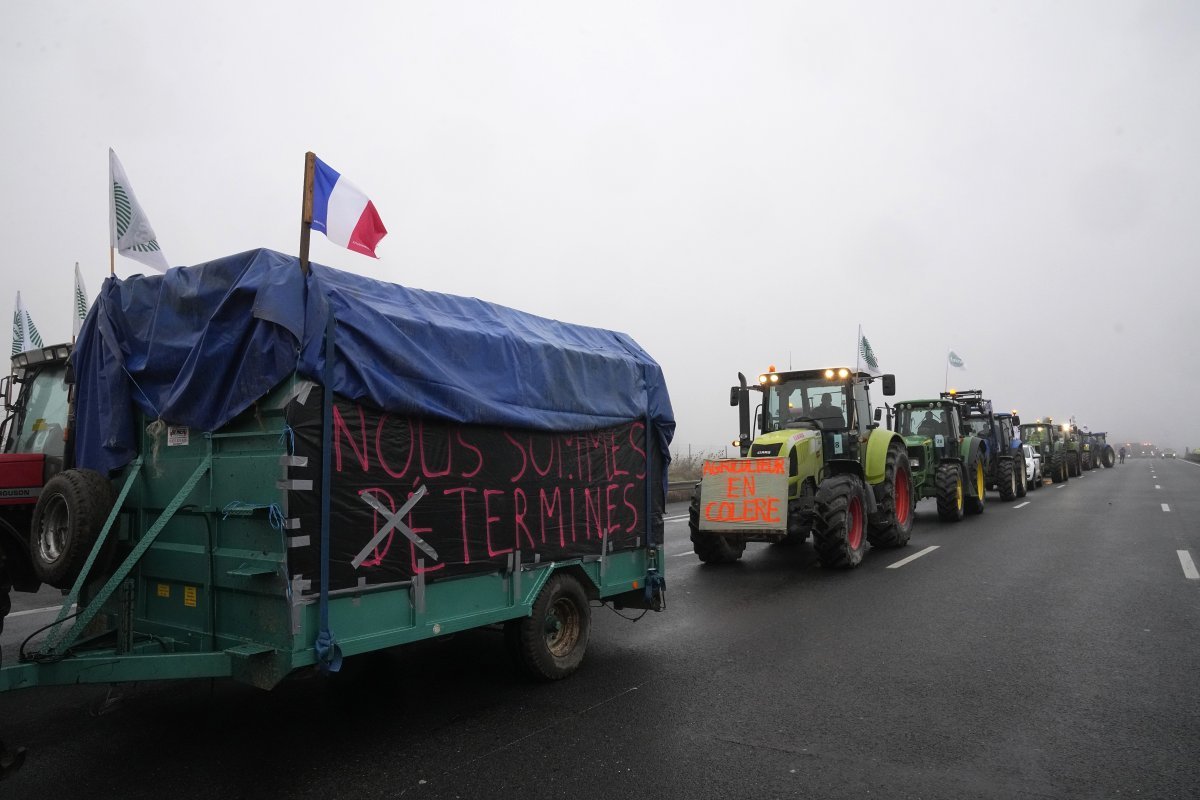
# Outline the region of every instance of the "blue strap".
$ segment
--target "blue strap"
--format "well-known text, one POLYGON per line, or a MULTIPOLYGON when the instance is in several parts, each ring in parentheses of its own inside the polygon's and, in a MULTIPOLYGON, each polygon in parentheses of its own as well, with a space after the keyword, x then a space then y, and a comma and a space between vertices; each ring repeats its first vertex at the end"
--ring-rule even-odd
POLYGON ((333 381, 334 344, 336 325, 332 308, 327 306, 327 318, 325 330, 325 353, 323 377, 322 489, 321 494, 321 529, 320 562, 319 631, 314 647, 318 665, 324 672, 339 672, 342 662, 342 653, 329 626, 330 536, 331 453, 332 449, 333 381))

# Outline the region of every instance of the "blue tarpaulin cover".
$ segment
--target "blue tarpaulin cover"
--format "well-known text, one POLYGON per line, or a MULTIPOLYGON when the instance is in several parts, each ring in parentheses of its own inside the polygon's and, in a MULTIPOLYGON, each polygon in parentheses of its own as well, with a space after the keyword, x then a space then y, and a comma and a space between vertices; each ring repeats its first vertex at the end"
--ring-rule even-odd
POLYGON ((324 367, 323 336, 330 311, 337 323, 333 389, 338 395, 392 412, 472 424, 508 426, 550 431, 587 431, 647 417, 665 466, 674 429, 673 413, 661 368, 633 339, 622 333, 560 322, 478 300, 403 287, 314 264, 304 277, 297 258, 263 248, 189 267, 171 268, 166 274, 107 279, 82 328, 73 357, 77 386, 76 465, 107 473, 132 461, 137 449, 136 408, 151 418, 210 432, 219 429, 293 373, 320 383, 324 367))

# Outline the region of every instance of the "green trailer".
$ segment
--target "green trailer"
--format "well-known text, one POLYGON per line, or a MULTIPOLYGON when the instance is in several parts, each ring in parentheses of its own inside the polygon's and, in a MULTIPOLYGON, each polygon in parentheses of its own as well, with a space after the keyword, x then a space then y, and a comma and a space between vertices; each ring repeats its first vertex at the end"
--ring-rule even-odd
POLYGON ((33 525, 58 538, 65 564, 64 603, 55 622, 16 664, 0 670, 0 691, 47 685, 224 676, 269 689, 300 668, 338 669, 342 658, 484 626, 501 625, 516 662, 541 680, 563 678, 580 666, 588 641, 593 600, 624 608, 662 610, 665 586, 661 546, 671 412, 660 369, 631 339, 620 334, 564 324, 488 304, 397 287, 316 266, 303 276, 295 259, 263 250, 158 276, 107 282, 75 348, 79 469, 68 470, 40 497, 33 525), (150 341, 135 338, 140 323, 175 313, 175 331, 150 341), (129 375, 128 420, 110 392, 120 374, 129 375), (524 399, 556 414, 512 410, 524 399), (385 390, 354 379, 355 372, 394 386, 385 390), (113 335, 122 339, 124 359, 113 364, 113 335), (218 401, 229 411, 228 420, 209 413, 218 401), (193 330, 194 319, 217 320, 193 330), (433 377, 417 372, 442 364, 433 377))

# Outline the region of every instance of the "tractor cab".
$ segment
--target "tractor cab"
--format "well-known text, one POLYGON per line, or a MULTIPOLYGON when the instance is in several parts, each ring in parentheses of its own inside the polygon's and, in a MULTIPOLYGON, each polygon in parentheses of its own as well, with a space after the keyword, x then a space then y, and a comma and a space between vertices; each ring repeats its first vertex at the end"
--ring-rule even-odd
POLYGON ((940 400, 909 401, 896 405, 895 430, 908 440, 910 447, 925 440, 933 440, 933 446, 938 449, 947 448, 949 452, 955 452, 963 436, 964 424, 959 406, 952 400, 940 400))

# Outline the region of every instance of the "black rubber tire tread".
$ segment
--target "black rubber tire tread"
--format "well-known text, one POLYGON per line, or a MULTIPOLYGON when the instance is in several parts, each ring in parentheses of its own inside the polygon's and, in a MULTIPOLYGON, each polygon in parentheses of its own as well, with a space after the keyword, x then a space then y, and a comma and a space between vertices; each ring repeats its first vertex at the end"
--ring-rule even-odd
MULTIPOLYGON (((972 496, 967 489, 975 485, 975 476, 979 467, 979 455, 976 460, 967 469, 967 479, 964 489, 964 508, 967 513, 974 515, 983 514, 986 506, 986 492, 982 492, 976 497, 972 496)), ((984 473, 986 477, 986 469, 984 473)))
POLYGON ((849 538, 849 506, 856 497, 863 512, 863 526, 867 527, 865 499, 865 488, 858 476, 851 474, 841 474, 828 478, 821 483, 816 494, 816 511, 813 530, 814 546, 820 563, 826 568, 851 569, 861 564, 867 545, 867 537, 865 529, 857 548, 850 547, 849 538))
MULTIPOLYGON (((72 469, 61 472, 50 479, 43 488, 33 515, 30 536, 30 557, 34 571, 42 582, 59 589, 70 589, 89 554, 115 500, 115 493, 110 481, 93 471, 72 469), (43 557, 39 542, 39 534, 46 523, 45 516, 47 509, 59 502, 66 504, 68 519, 65 542, 59 557, 50 561, 43 557)), ((115 537, 111 533, 106 546, 92 572, 96 575, 107 566, 106 557, 111 554, 115 537)))
POLYGON ((551 576, 533 604, 531 616, 508 622, 505 629, 506 639, 520 666, 533 678, 543 681, 556 681, 567 677, 576 671, 584 658, 590 637, 591 611, 588 599, 583 588, 575 577, 560 570, 551 576), (546 623, 549 612, 559 600, 564 600, 574 606, 579 622, 579 630, 576 643, 568 653, 560 657, 551 652, 546 640, 546 623))
POLYGON ((1026 496, 1029 490, 1027 475, 1027 466, 1023 454, 1021 456, 1013 459, 1012 463, 1017 486, 1016 495, 1017 498, 1022 498, 1026 496))
POLYGON ((1063 467, 1063 460, 1061 452, 1056 452, 1051 455, 1050 462, 1050 476, 1053 483, 1056 484, 1062 483, 1065 479, 1063 467))
POLYGON ((1110 446, 1106 445, 1103 452, 1102 459, 1103 466, 1106 468, 1111 468, 1115 466, 1116 460, 1116 451, 1110 446))
POLYGON ((1001 501, 1010 502, 1018 496, 1017 476, 1014 468, 1015 464, 1011 459, 1001 459, 997 465, 997 487, 1001 501))
MULTIPOLYGON (((811 529, 811 519, 806 519, 804 514, 799 511, 800 501, 793 499, 788 502, 787 532, 783 538, 772 544, 788 547, 798 546, 806 542, 811 529)), ((801 493, 811 492, 807 480, 801 493)))
POLYGON ((1080 477, 1082 473, 1080 454, 1072 451, 1068 453, 1069 477, 1080 477))
POLYGON ((701 532, 699 528, 699 485, 693 492, 689 508, 689 530, 694 552, 704 564, 722 564, 735 562, 741 558, 747 543, 742 539, 701 532))
MULTIPOLYGON (((964 515, 964 507, 958 503, 958 489, 962 476, 959 465, 955 462, 945 462, 938 465, 934 478, 935 482, 937 508, 939 517, 942 521, 953 522, 960 521, 964 515)), ((965 485, 962 492, 965 496, 965 485)))
POLYGON ((910 539, 914 521, 914 516, 911 499, 915 497, 910 463, 906 449, 896 441, 889 446, 886 458, 884 480, 872 487, 876 499, 877 513, 871 517, 867 533, 868 542, 874 547, 886 547, 893 548, 905 546, 910 539), (905 524, 901 525, 898 521, 895 504, 895 488, 898 473, 908 482, 910 503, 905 524))

